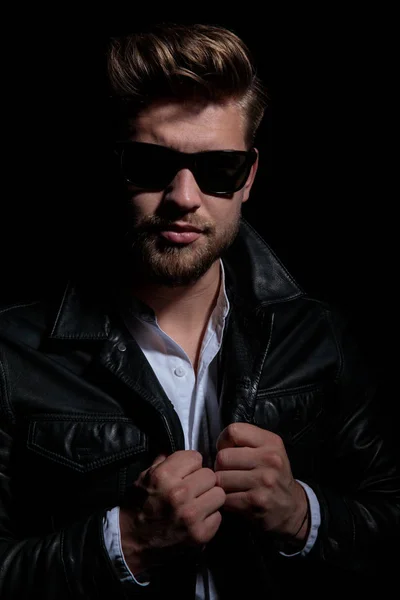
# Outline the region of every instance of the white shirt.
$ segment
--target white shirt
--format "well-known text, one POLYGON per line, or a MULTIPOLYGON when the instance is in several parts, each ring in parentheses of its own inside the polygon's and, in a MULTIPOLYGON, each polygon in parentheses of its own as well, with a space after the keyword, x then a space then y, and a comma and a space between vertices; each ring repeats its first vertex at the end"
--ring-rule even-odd
MULTIPOLYGON (((185 449, 198 450, 203 456, 203 466, 212 467, 214 461, 216 441, 221 429, 217 391, 217 354, 221 347, 226 317, 229 310, 229 303, 225 289, 224 268, 221 260, 221 269, 222 275, 220 293, 206 330, 199 359, 197 378, 189 358, 182 348, 159 327, 154 313, 138 305, 124 315, 127 326, 144 353, 166 394, 172 403, 180 419, 184 433, 185 449)), ((138 582, 133 576, 124 560, 121 545, 119 526, 119 506, 107 512, 104 527, 105 544, 121 580, 134 582, 138 585, 148 585, 138 582)), ((309 536, 300 554, 304 555, 308 553, 316 539, 320 522, 320 513, 318 501, 312 489, 300 481, 306 491, 311 509, 311 523, 309 536)), ((207 597, 211 600, 219 600, 210 572, 204 582, 203 573, 198 573, 195 600, 203 600, 207 597), (206 597, 204 585, 208 585, 209 589, 206 597)))

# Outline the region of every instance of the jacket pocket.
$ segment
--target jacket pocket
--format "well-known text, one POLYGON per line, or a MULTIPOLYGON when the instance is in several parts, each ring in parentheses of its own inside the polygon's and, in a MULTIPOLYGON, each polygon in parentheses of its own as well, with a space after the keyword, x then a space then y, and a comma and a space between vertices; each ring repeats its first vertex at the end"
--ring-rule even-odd
POLYGON ((27 449, 36 454, 79 473, 87 473, 114 464, 123 463, 126 458, 133 458, 137 455, 146 451, 147 447, 145 435, 129 419, 114 417, 110 420, 105 420, 103 416, 86 418, 77 416, 67 416, 61 419, 59 415, 52 416, 42 416, 37 420, 31 420, 28 428, 27 449))
POLYGON ((290 463, 294 478, 302 480, 308 480, 321 477, 324 472, 324 459, 326 446, 329 442, 326 438, 326 422, 328 413, 327 404, 332 393, 328 387, 310 386, 274 392, 267 391, 258 393, 254 414, 254 424, 274 432, 282 438, 290 463))
POLYGON ((302 388, 296 388, 279 391, 265 391, 261 390, 258 394, 254 412, 254 424, 264 427, 279 434, 294 443, 307 433, 307 430, 312 429, 315 424, 322 414, 327 395, 325 390, 321 387, 313 386, 306 386, 302 388))
POLYGON ((331 399, 333 391, 328 386, 306 386, 280 391, 260 391, 258 395, 254 413, 254 424, 275 433, 281 437, 285 446, 295 477, 301 477, 305 468, 308 476, 319 473, 322 468, 326 447, 329 442, 326 437, 329 428, 327 422, 329 411, 327 406, 331 399))
POLYGON ((51 519, 53 528, 86 515, 121 504, 131 485, 149 464, 147 436, 132 420, 116 415, 94 415, 42 414, 31 416, 20 433, 19 442, 14 451, 14 475, 13 479, 15 508, 23 513, 31 525, 51 519), (26 506, 27 496, 30 502, 26 506))

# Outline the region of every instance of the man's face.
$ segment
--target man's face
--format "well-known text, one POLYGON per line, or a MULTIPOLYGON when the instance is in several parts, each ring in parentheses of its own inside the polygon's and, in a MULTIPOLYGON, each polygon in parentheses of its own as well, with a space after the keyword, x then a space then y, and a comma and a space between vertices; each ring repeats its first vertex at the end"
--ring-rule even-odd
MULTIPOLYGON (((256 160, 244 186, 238 191, 229 195, 219 195, 204 193, 200 188, 192 172, 186 168, 180 169, 164 189, 155 191, 145 190, 129 185, 131 223, 128 237, 135 265, 148 280, 164 285, 173 286, 189 284, 199 279, 232 243, 238 231, 242 203, 248 199, 257 168, 256 160)), ((132 123, 131 141, 155 144, 187 153, 215 150, 247 150, 245 143, 245 122, 241 108, 232 103, 223 105, 210 104, 203 106, 166 102, 146 108, 132 123)))

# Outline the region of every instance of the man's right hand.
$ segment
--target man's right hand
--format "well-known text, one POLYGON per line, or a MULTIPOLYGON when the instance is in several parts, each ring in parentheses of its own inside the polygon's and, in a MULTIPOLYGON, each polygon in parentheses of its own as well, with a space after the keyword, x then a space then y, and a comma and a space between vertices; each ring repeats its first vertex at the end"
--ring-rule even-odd
POLYGON ((221 515, 219 511, 225 501, 225 491, 216 485, 216 474, 210 469, 202 467, 202 455, 195 451, 187 450, 176 452, 169 456, 159 456, 149 468, 140 475, 134 486, 134 496, 141 499, 135 506, 120 508, 120 523, 122 550, 126 561, 131 571, 135 575, 146 569, 170 560, 174 550, 180 551, 190 548, 201 548, 214 537, 221 523, 221 515))

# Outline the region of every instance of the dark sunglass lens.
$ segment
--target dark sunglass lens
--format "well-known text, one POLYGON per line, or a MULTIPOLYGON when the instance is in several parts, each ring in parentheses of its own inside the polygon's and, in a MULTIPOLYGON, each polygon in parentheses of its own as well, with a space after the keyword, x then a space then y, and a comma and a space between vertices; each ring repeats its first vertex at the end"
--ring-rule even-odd
POLYGON ((247 154, 243 153, 227 152, 209 152, 199 156, 197 163, 197 171, 200 187, 212 193, 233 193, 243 186, 247 178, 249 171, 249 162, 247 154))
POLYGON ((174 177, 174 155, 168 149, 149 144, 131 143, 124 146, 121 163, 123 176, 133 185, 145 189, 161 189, 167 186, 174 177))

